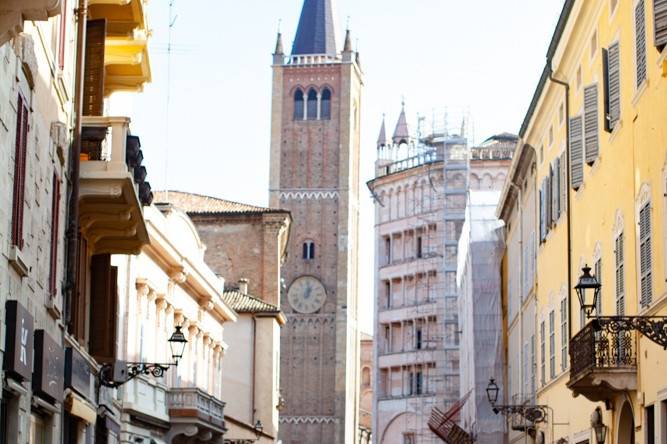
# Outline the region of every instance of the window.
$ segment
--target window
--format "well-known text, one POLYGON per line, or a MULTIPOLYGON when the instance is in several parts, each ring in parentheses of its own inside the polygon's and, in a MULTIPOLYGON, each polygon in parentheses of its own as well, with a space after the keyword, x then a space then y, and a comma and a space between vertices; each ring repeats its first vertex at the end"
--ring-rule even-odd
POLYGON ((423 374, 421 370, 420 370, 416 372, 415 379, 415 394, 420 395, 424 393, 423 386, 423 374))
POLYGON ((46 444, 49 440, 47 442, 47 436, 50 434, 47 432, 48 428, 44 417, 40 415, 33 411, 30 416, 30 438, 29 442, 32 444, 46 444))
POLYGON ((414 433, 404 433, 403 436, 403 444, 416 444, 416 440, 415 435, 414 433))
POLYGON ((305 260, 313 260, 315 257, 315 245, 313 241, 309 240, 308 240, 303 243, 302 250, 302 258, 305 260))
POLYGON ((540 362, 541 368, 540 377, 541 385, 546 385, 546 352, 545 327, 545 323, 543 320, 540 325, 540 357, 541 361, 540 362))
POLYGON ((118 295, 117 286, 118 278, 117 267, 111 266, 111 259, 109 254, 92 256, 90 267, 90 292, 96 296, 90 300, 89 352, 100 363, 114 362, 116 357, 116 312, 118 295))
POLYGON ((295 93, 294 98, 294 120, 304 120, 304 95, 302 90, 298 89, 295 93))
POLYGON ((582 70, 581 66, 579 66, 576 73, 576 87, 578 91, 581 88, 582 84, 582 70))
POLYGON ((586 162, 590 165, 594 163, 598 156, 599 147, 598 140, 598 89, 596 84, 585 87, 584 92, 584 130, 585 158, 586 162))
POLYGON ((663 443, 667 442, 667 400, 664 400, 660 402, 661 408, 661 438, 660 442, 663 443))
POLYGON ((568 320, 567 297, 561 300, 560 308, 561 324, 561 370, 564 371, 568 368, 568 338, 569 334, 568 329, 568 320))
POLYGON ((647 74, 646 34, 645 17, 645 7, 644 0, 638 0, 635 9, 635 48, 636 78, 636 87, 639 88, 646 78, 647 74))
POLYGON ((386 265, 390 264, 392 260, 391 249, 391 237, 386 235, 384 245, 385 243, 385 265, 386 265))
POLYGON ((655 46, 660 52, 667 44, 667 0, 653 0, 654 20, 654 26, 655 46))
POLYGON ((553 126, 550 126, 548 134, 548 143, 550 147, 553 143, 554 137, 553 129, 553 126))
POLYGON ((28 128, 28 108, 25 99, 20 94, 18 99, 15 147, 14 180, 13 187, 12 228, 11 239, 12 245, 22 249, 24 241, 23 236, 24 202, 25 198, 26 166, 27 150, 28 128))
POLYGON ((555 339, 555 312, 553 309, 549 314, 549 329, 550 365, 550 378, 554 379, 556 375, 556 362, 555 339))
POLYGON ((645 444, 655 444, 655 412, 654 405, 650 405, 645 408, 645 415, 646 431, 645 444))
POLYGON ((615 240, 615 265, 616 287, 615 286, 616 294, 616 315, 625 315, 624 286, 624 243, 623 232, 618 234, 615 240))
POLYGON ((57 269, 58 247, 59 236, 60 194, 60 180, 57 174, 54 173, 52 183, 52 203, 50 247, 50 258, 49 281, 49 294, 53 297, 55 296, 57 288, 57 269))
POLYGON ((391 349, 390 347, 391 343, 390 336, 390 326, 385 324, 384 329, 384 333, 385 349, 385 353, 389 353, 391 349))
POLYGON ((316 91, 312 88, 308 91, 307 98, 307 103, 306 118, 309 120, 316 120, 318 117, 318 96, 316 91))
POLYGON ((639 215, 640 245, 640 290, 641 294, 640 303, 642 308, 648 307, 652 302, 652 270, 651 233, 650 204, 648 203, 641 208, 639 215))
POLYGON ((422 240, 422 236, 418 236, 416 240, 416 256, 417 258, 421 258, 423 257, 423 253, 422 249, 423 247, 422 240))
POLYGON ((617 41, 607 49, 603 51, 603 73, 605 98, 604 102, 605 108, 605 131, 612 132, 620 118, 620 51, 619 44, 617 41))
POLYGON ((539 149, 539 161, 541 164, 544 158, 544 147, 542 144, 539 149))
POLYGON ((417 327, 415 335, 416 337, 415 346, 417 350, 421 350, 422 348, 422 329, 417 327))
POLYGON ((364 367, 362 371, 362 381, 363 385, 368 386, 372 383, 371 382, 370 370, 368 367, 364 367))
POLYGON ((327 87, 322 91, 321 102, 321 107, 320 118, 323 120, 329 120, 331 117, 331 92, 327 87))
POLYGON ((594 32, 591 38, 590 47, 590 55, 592 59, 596 54, 598 42, 597 44, 597 32, 594 32))
POLYGON ((67 0, 63 0, 62 5, 62 10, 59 19, 58 57, 58 66, 61 71, 64 69, 65 61, 66 35, 68 16, 67 0))
POLYGON ((559 124, 563 124, 565 118, 565 114, 564 103, 561 103, 559 107, 559 124))
MULTIPOLYGON (((595 261, 594 270, 594 275, 598 282, 598 283, 602 285, 602 271, 601 258, 599 258, 595 261)), ((602 293, 603 285, 599 291, 598 297, 596 303, 596 311, 597 315, 602 315, 602 302, 603 298, 602 293)))
POLYGON ((530 357, 531 355, 530 362, 530 393, 534 396, 536 389, 536 379, 535 375, 536 371, 536 365, 535 340, 535 335, 531 335, 530 340, 530 357))
POLYGON ((583 183, 583 136, 582 131, 583 124, 581 116, 570 118, 570 142, 571 176, 571 185, 572 189, 577 190, 583 183))

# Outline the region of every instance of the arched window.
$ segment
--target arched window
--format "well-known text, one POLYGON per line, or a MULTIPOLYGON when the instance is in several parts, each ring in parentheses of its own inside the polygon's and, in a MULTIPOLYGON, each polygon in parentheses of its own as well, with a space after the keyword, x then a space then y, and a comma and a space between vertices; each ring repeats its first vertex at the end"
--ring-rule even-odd
POLYGON ((294 99, 294 120, 303 120, 304 116, 304 96, 303 92, 299 89, 295 92, 294 99))
POLYGON ((362 371, 362 384, 365 386, 369 386, 371 382, 371 379, 370 370, 368 367, 364 367, 362 371))
POLYGON ((329 120, 331 117, 331 92, 327 87, 322 91, 321 102, 321 107, 320 118, 323 120, 329 120))
POLYGON ((312 88, 308 91, 307 100, 307 120, 317 120, 318 103, 317 92, 312 88))
POLYGON ((302 250, 302 258, 305 260, 313 260, 315 257, 315 245, 313 241, 309 240, 308 240, 303 243, 302 250))

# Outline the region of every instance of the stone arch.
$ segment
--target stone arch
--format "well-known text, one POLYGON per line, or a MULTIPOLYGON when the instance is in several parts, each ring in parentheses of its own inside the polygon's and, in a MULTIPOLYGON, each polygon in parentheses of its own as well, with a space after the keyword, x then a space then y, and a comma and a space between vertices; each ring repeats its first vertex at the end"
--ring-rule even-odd
POLYGON ((488 172, 483 174, 481 182, 481 188, 485 190, 491 189, 493 186, 494 181, 493 180, 493 176, 489 173, 488 172))
POLYGON ((635 429, 633 412, 629 402, 625 401, 620 411, 618 422, 618 433, 616 441, 618 443, 635 444, 635 436, 634 429, 635 429))
POLYGON ((419 423, 419 419, 414 412, 401 412, 395 416, 389 421, 384 429, 380 438, 379 444, 403 444, 403 433, 408 430, 418 430, 420 425, 419 423))

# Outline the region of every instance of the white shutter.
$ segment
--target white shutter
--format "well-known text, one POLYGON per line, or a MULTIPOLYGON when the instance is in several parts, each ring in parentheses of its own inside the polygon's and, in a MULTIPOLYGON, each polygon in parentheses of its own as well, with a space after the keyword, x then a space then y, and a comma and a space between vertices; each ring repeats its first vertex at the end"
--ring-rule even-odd
POLYGON ((667 43, 667 0, 653 0, 654 12, 654 21, 655 43, 656 47, 661 50, 667 43))
POLYGON ((648 307, 652 301, 652 268, 651 245, 651 230, 650 205, 646 204, 642 208, 639 215, 640 231, 640 289, 641 293, 640 302, 642 307, 648 307))
POLYGON ((582 130, 582 116, 577 116, 570 119, 570 145, 571 183, 571 187, 576 190, 583 184, 583 149, 582 130))
POLYGON ((646 62, 647 64, 646 43, 645 9, 645 4, 644 0, 639 0, 635 8, 635 45, 636 55, 635 53, 636 61, 636 84, 638 88, 646 78, 647 71, 646 62))
POLYGON ((585 159, 588 164, 592 164, 597 159, 599 150, 599 138, 598 134, 599 130, 598 125, 598 89, 597 85, 592 85, 584 88, 584 129, 585 151, 585 159))

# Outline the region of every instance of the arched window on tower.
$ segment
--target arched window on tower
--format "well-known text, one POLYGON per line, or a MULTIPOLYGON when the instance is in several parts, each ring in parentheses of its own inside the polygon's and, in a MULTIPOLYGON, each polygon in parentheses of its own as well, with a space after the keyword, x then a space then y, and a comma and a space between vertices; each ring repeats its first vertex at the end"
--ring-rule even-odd
POLYGON ((307 120, 315 120, 319 117, 317 115, 318 107, 318 103, 317 92, 312 88, 308 91, 307 100, 307 120))
POLYGON ((315 245, 313 241, 309 240, 308 240, 303 243, 302 250, 302 258, 305 260, 313 260, 315 257, 315 245))
POLYGON ((329 120, 331 117, 331 92, 327 87, 322 91, 321 102, 321 107, 320 118, 323 120, 329 120))
POLYGON ((303 120, 304 116, 304 95, 302 90, 298 89, 295 93, 294 98, 294 120, 303 120))

